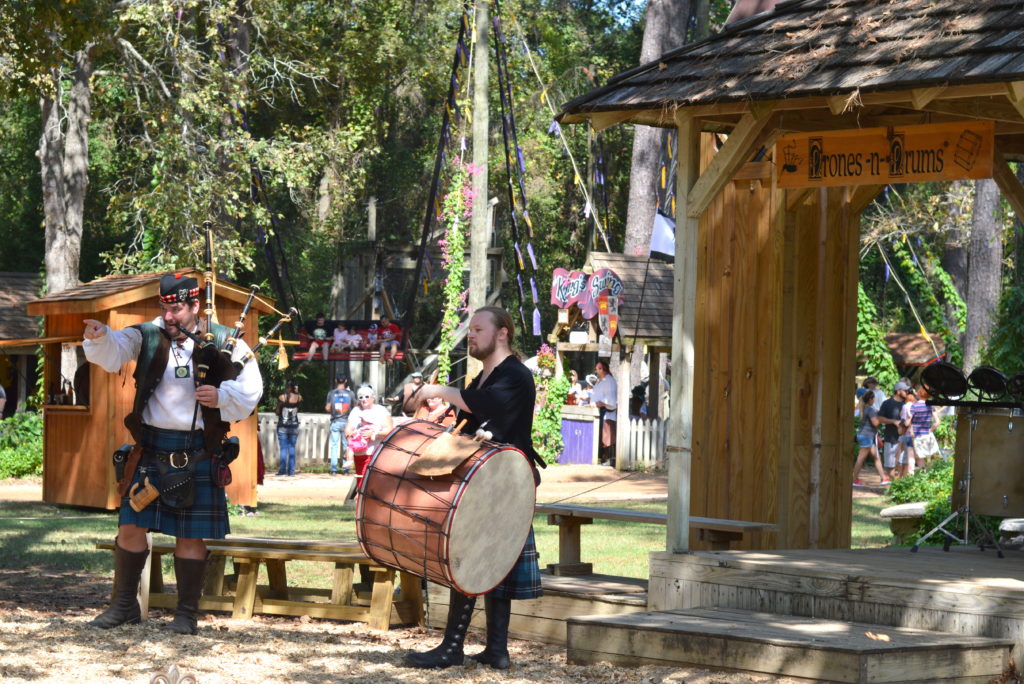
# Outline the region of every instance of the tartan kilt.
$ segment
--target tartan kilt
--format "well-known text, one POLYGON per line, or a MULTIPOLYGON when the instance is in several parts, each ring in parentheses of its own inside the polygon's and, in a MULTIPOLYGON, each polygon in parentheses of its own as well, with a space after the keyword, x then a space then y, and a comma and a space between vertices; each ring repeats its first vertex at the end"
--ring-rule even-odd
MULTIPOLYGON (((211 458, 198 463, 195 472, 196 484, 195 501, 192 507, 185 509, 168 508, 159 497, 138 513, 130 507, 127 494, 122 500, 119 515, 119 524, 130 524, 174 537, 223 539, 230 531, 225 491, 213 483, 211 458)), ((143 448, 158 452, 169 452, 182 450, 190 446, 195 448, 204 446, 202 430, 193 431, 191 441, 187 431, 164 430, 143 425, 142 438, 143 448)), ((132 483, 142 484, 146 476, 159 489, 159 465, 154 461, 146 463, 144 457, 134 476, 132 483)))
POLYGON ((539 555, 536 548, 532 525, 526 542, 515 565, 503 581, 488 594, 494 598, 509 599, 526 599, 537 598, 543 595, 539 564, 539 555))

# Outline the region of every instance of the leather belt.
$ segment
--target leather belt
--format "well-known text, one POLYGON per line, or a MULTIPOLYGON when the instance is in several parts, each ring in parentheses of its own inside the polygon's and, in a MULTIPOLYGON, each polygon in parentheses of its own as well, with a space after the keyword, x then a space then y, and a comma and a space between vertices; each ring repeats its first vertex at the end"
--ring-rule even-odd
POLYGON ((157 452, 146 450, 143 451, 143 457, 146 462, 155 461, 166 464, 178 469, 186 468, 191 464, 197 464, 207 459, 209 456, 204 449, 195 449, 170 452, 157 452))

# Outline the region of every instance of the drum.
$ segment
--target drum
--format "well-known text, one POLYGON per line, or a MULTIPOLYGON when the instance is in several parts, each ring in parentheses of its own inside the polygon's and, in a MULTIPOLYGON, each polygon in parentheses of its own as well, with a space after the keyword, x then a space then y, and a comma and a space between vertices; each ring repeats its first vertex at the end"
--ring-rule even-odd
POLYGON ((921 375, 921 381, 925 388, 931 396, 941 399, 952 400, 958 400, 966 394, 968 389, 968 383, 962 371, 954 365, 945 362, 937 361, 925 367, 921 375))
POLYGON ((968 468, 968 457, 970 457, 971 487, 971 509, 973 513, 1001 517, 1024 517, 1024 471, 1019 466, 1024 450, 1024 416, 1019 409, 959 409, 957 419, 956 456, 954 470, 953 503, 954 511, 965 504, 966 492, 963 486, 968 468), (977 421, 972 435, 970 429, 972 415, 977 421))
POLYGON ((461 461, 449 475, 426 477, 414 472, 416 462, 445 431, 443 426, 415 419, 394 429, 376 450, 364 476, 356 506, 356 533, 363 552, 379 563, 405 571, 471 595, 486 593, 498 585, 514 566, 527 539, 534 515, 535 489, 532 467, 527 457, 515 447, 483 441, 473 454, 461 461))
POLYGON ((996 401, 1006 396, 1008 380, 1005 374, 992 366, 977 366, 970 374, 967 379, 968 385, 981 401, 996 401))

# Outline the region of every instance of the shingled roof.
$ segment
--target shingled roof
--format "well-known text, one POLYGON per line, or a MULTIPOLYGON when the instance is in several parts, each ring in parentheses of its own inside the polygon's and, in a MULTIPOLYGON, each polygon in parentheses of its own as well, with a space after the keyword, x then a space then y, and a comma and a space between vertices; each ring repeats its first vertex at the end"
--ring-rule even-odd
POLYGON ((39 337, 39 318, 27 314, 26 303, 37 296, 40 286, 39 275, 30 273, 0 272, 0 340, 13 340, 39 337))
POLYGON ((987 84, 1024 80, 1024 3, 1015 0, 789 0, 778 4, 774 10, 738 21, 707 40, 666 53, 660 59, 619 74, 605 85, 567 103, 558 118, 569 123, 583 120, 589 113, 649 110, 664 110, 657 120, 635 115, 631 120, 671 126, 671 111, 675 107, 904 90, 941 86, 987 84))
POLYGON ((623 282, 623 302, 619 309, 619 335, 626 344, 631 344, 635 336, 640 343, 669 345, 672 334, 673 296, 673 265, 641 256, 599 252, 592 252, 588 262, 591 271, 606 268, 613 270, 623 282))

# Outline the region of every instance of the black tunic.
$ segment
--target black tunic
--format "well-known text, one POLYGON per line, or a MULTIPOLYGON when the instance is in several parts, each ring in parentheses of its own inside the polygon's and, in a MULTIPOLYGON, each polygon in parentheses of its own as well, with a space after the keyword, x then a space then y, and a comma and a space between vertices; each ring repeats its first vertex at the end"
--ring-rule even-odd
POLYGON ((532 429, 536 391, 533 375, 527 367, 514 356, 510 355, 494 368, 481 387, 479 374, 470 385, 461 391, 461 396, 470 413, 460 412, 459 420, 468 420, 462 432, 473 435, 479 427, 492 433, 494 441, 510 444, 524 452, 536 466, 547 466, 534 449, 532 442, 532 429))

